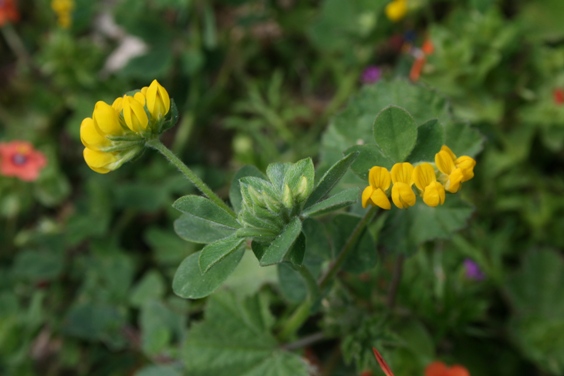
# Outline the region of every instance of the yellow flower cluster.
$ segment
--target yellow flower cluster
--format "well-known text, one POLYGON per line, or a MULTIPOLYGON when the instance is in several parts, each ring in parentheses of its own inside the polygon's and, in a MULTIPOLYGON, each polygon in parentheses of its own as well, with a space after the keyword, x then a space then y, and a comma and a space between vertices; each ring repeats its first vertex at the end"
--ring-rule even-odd
POLYGON ((441 149, 435 156, 435 164, 424 162, 414 166, 409 162, 396 163, 389 172, 385 167, 375 166, 370 169, 368 181, 369 185, 365 188, 362 194, 362 206, 366 208, 369 204, 387 210, 391 209, 388 190, 392 184, 391 195, 392 201, 397 208, 404 209, 416 204, 416 196, 412 187, 415 184, 426 205, 433 207, 441 205, 445 202, 445 192, 456 193, 460 188, 462 183, 471 179, 474 175, 473 169, 476 163, 474 159, 468 156, 458 157, 444 144, 441 149))
POLYGON ((71 16, 75 6, 74 0, 52 0, 51 7, 57 15, 58 19, 58 24, 63 28, 69 28, 71 24, 72 18, 71 16))
POLYGON ((393 0, 389 3, 388 3, 385 9, 386 16, 393 22, 396 22, 404 18, 407 13, 408 9, 407 4, 407 0, 393 0))
POLYGON ((102 101, 98 101, 95 106, 92 117, 85 118, 82 122, 80 130, 80 138, 85 147, 83 155, 88 166, 96 172, 104 174, 116 169, 139 154, 142 150, 146 140, 158 135, 162 121, 170 110, 171 102, 167 91, 154 79, 150 86, 144 88, 132 95, 126 95, 118 98, 110 105, 102 101))

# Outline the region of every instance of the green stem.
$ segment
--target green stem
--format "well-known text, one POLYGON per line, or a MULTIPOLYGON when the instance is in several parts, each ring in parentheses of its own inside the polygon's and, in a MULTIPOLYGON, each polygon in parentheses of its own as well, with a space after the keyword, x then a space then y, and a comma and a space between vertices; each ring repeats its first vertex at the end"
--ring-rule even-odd
POLYGON ((375 214, 377 209, 376 207, 373 207, 367 211, 365 215, 357 225, 342 248, 336 259, 332 264, 327 272, 321 279, 319 283, 320 288, 322 291, 335 276, 341 268, 350 253, 354 248, 365 229, 367 224, 371 221, 375 214))
POLYGON ((281 339, 287 339, 296 332, 307 319, 314 302, 319 298, 320 293, 335 276, 342 266, 347 257, 354 248, 365 229, 367 224, 372 220, 378 208, 374 207, 367 211, 365 215, 357 225, 350 236, 336 259, 328 271, 319 282, 319 287, 306 267, 302 266, 298 270, 306 282, 308 289, 308 297, 296 310, 283 327, 280 333, 281 339))
POLYGON ((147 146, 160 152, 164 156, 189 180, 206 196, 212 201, 229 213, 232 217, 236 218, 236 215, 232 209, 218 196, 187 166, 170 150, 157 138, 147 140, 146 145, 147 146))
POLYGON ((307 267, 302 265, 296 268, 305 281, 308 291, 308 295, 306 299, 286 322, 280 332, 280 337, 283 339, 289 339, 301 326, 305 322, 309 316, 311 308, 318 298, 319 300, 319 289, 315 279, 307 267))
POLYGON ((3 27, 0 27, 0 29, 7 43, 17 57, 20 61, 27 64, 29 60, 29 55, 21 39, 15 31, 10 23, 6 23, 3 27))

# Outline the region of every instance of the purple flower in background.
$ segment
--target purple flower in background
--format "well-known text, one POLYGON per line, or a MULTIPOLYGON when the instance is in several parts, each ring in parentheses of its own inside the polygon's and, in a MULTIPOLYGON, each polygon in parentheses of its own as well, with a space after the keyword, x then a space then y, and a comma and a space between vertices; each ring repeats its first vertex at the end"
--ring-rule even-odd
POLYGON ((375 83, 380 80, 382 74, 382 70, 379 67, 375 66, 368 66, 364 71, 361 78, 362 83, 367 84, 371 84, 375 83))
POLYGON ((465 259, 464 264, 465 270, 465 274, 468 279, 477 280, 477 281, 482 280, 486 277, 485 276, 476 262, 470 259, 465 259))

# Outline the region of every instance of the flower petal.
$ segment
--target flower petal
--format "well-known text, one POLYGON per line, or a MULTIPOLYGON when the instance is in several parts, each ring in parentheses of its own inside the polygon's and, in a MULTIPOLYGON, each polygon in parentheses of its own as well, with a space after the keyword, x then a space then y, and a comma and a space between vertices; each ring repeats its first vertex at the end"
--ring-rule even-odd
MULTIPOLYGON (((402 182, 395 182, 392 188, 392 200, 397 207, 401 209, 404 209, 414 205, 416 201, 416 197, 410 185, 402 182)), ((393 180, 393 174, 392 177, 393 180)))
POLYGON ((369 183, 374 189, 379 188, 385 191, 388 189, 391 183, 390 173, 385 167, 375 166, 370 169, 369 174, 369 183))
POLYGON ((474 173, 473 170, 476 164, 476 161, 472 158, 468 156, 462 156, 458 158, 457 158, 455 162, 456 166, 461 169, 463 176, 462 182, 468 181, 474 177, 474 173))
POLYGON ((390 210, 391 208, 391 204, 389 199, 385 193, 382 189, 375 189, 370 197, 373 204, 381 208, 386 210, 390 210))
POLYGON ((85 148, 83 152, 83 156, 88 166, 95 171, 101 173, 106 173, 112 170, 111 165, 117 161, 117 156, 113 153, 102 152, 89 149, 90 148, 85 148))
POLYGON ((392 167, 391 174, 391 179, 394 184, 399 182, 404 183, 410 186, 414 183, 412 177, 414 168, 411 164, 407 162, 397 163, 392 167))
POLYGON ((440 183, 435 181, 430 183, 425 189, 423 193, 423 199, 424 203, 431 207, 436 207, 436 206, 444 204, 445 200, 445 190, 444 186, 440 183))
POLYGON ((119 135, 123 133, 123 129, 119 123, 119 119, 118 114, 114 108, 106 103, 102 101, 98 101, 95 106, 95 108, 92 117, 96 125, 103 135, 119 135))
POLYGON ((413 180, 415 184, 419 190, 424 191, 427 186, 436 180, 435 170, 430 163, 422 163, 414 168, 413 173, 413 180))
POLYGON ((374 188, 373 187, 369 185, 363 190, 361 199, 362 207, 365 208, 367 207, 370 201, 370 199, 374 190, 374 188))
MULTIPOLYGON (((440 150, 435 156, 435 163, 438 169, 443 173, 449 176, 455 168, 454 158, 452 156, 447 150, 440 150)), ((444 145, 443 148, 447 148, 444 145)))
POLYGON ((124 120, 129 129, 133 131, 138 133, 143 131, 147 128, 148 124, 148 117, 143 106, 136 100, 130 96, 125 96, 123 99, 123 114, 124 120))
POLYGON ((159 119, 166 115, 170 109, 170 99, 168 93, 165 88, 160 85, 157 80, 153 80, 146 92, 147 108, 154 119, 159 119))
POLYGON ((445 184, 445 190, 451 193, 455 193, 459 191, 464 176, 461 169, 456 168, 448 177, 448 179, 446 183, 445 184))
POLYGON ((110 141, 103 136, 98 130, 93 119, 89 118, 85 118, 81 123, 80 132, 80 137, 81 141, 84 146, 94 150, 98 150, 101 148, 110 144, 110 141))

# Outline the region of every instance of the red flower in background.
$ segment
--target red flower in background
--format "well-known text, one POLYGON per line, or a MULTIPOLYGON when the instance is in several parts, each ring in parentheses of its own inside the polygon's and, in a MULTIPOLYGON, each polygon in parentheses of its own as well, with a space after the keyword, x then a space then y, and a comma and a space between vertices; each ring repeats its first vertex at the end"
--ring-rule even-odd
POLYGON ((0 174, 7 176, 13 176, 25 181, 33 181, 37 179, 41 170, 46 164, 47 162, 44 154, 34 149, 30 143, 25 141, 13 141, 8 143, 0 143, 0 174))
POLYGON ((443 362, 433 362, 426 367, 425 372, 425 376, 471 376, 468 370, 462 366, 458 365, 454 365, 451 367, 446 366, 443 362))
POLYGON ((15 0, 0 0, 0 27, 9 22, 14 22, 19 20, 19 14, 15 5, 15 0))
POLYGON ((560 88, 556 88, 558 89, 554 89, 553 94, 554 102, 559 105, 560 105, 564 104, 564 89, 560 88))

